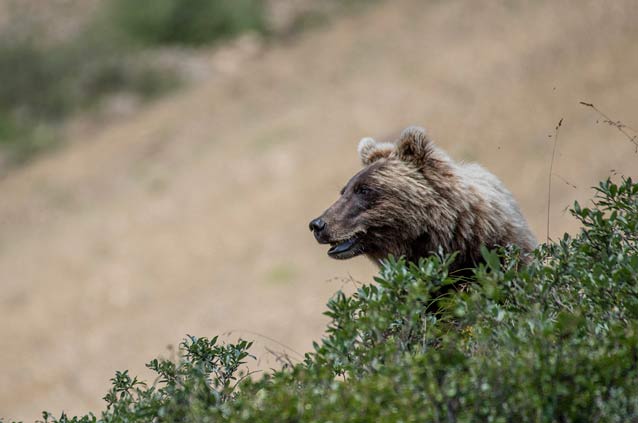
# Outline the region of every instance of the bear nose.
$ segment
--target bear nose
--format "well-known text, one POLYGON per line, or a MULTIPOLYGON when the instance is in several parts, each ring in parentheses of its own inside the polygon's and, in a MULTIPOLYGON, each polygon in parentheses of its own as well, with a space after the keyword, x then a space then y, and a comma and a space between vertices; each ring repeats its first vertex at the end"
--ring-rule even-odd
POLYGON ((311 231, 315 232, 319 232, 323 230, 325 228, 326 224, 321 218, 318 218, 313 220, 309 223, 309 227, 311 231))

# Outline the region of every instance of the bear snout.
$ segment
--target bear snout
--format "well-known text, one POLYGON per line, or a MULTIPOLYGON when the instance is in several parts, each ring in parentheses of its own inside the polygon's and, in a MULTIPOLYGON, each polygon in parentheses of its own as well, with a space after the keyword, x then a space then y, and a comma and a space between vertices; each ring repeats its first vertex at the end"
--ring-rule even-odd
POLYGON ((309 224, 309 228, 311 232, 313 232, 315 238, 319 243, 324 244, 330 242, 327 238, 325 228, 326 230, 326 223, 322 218, 317 218, 312 220, 309 224))
POLYGON ((309 229, 313 232, 319 232, 323 230, 325 228, 326 224, 321 218, 317 218, 312 220, 309 224, 309 229))

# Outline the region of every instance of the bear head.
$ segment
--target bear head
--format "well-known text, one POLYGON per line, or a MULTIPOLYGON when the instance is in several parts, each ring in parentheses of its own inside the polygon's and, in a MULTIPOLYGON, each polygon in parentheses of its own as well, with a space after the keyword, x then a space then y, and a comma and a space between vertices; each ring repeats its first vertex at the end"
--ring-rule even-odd
MULTIPOLYGON (((376 262, 390 255, 411 257, 418 252, 413 251, 415 245, 423 245, 423 237, 436 237, 447 229, 451 233, 453 221, 447 206, 446 187, 452 184, 453 174, 449 158, 433 144, 422 127, 409 127, 404 130, 395 143, 379 143, 371 138, 363 138, 358 145, 359 156, 364 167, 349 180, 341 191, 340 196, 321 216, 311 221, 309 226, 319 244, 331 244, 328 255, 336 259, 347 259, 363 254, 376 262)), ((430 239, 435 243, 443 240, 430 239)))

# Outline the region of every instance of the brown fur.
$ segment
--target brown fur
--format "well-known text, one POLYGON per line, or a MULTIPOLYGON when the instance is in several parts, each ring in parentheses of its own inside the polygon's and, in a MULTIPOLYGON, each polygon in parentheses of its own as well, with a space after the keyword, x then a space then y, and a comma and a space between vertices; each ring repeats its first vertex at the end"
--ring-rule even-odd
POLYGON ((421 128, 407 128, 401 135, 395 145, 387 144, 375 145, 372 139, 361 140, 359 151, 365 168, 350 179, 344 188, 341 197, 317 219, 310 223, 319 243, 354 245, 345 251, 331 254, 335 258, 350 258, 363 253, 377 263, 389 255, 404 256, 412 262, 441 249, 447 253, 459 251, 454 269, 471 267, 480 260, 480 246, 485 244, 488 248, 513 244, 518 245, 524 253, 529 253, 535 246, 535 241, 511 195, 493 175, 476 165, 458 165, 432 143, 421 128))

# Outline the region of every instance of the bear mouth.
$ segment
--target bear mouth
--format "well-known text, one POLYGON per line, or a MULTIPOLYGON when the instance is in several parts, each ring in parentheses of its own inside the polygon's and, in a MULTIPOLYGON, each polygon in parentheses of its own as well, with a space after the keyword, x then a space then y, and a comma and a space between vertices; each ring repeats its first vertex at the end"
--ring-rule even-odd
POLYGON ((355 236, 354 236, 347 239, 339 241, 330 242, 331 247, 327 253, 331 258, 338 259, 346 259, 351 258, 361 253, 359 246, 359 239, 355 236))

